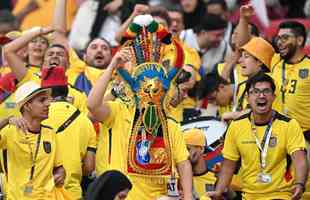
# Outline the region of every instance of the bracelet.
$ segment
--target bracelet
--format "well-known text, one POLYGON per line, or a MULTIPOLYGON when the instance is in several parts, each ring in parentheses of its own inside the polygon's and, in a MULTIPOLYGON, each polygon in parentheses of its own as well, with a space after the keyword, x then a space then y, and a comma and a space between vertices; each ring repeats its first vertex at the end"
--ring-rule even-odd
POLYGON ((305 184, 301 182, 297 182, 293 184, 296 185, 300 185, 302 188, 303 192, 305 192, 305 184))

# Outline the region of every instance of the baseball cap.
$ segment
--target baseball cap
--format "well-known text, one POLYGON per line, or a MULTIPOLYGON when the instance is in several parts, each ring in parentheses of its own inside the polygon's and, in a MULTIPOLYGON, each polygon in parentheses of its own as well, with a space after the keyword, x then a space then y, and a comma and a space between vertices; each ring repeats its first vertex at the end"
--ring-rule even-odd
POLYGON ((204 133, 203 130, 195 128, 194 128, 184 131, 184 138, 187 145, 204 146, 206 145, 206 138, 204 133))

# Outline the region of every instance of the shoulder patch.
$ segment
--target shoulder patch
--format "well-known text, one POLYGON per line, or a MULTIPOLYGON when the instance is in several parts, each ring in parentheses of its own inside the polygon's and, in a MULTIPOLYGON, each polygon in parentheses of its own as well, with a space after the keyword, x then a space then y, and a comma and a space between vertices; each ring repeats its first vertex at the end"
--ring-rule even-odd
POLYGON ((248 118, 250 117, 250 113, 252 113, 251 112, 247 113, 232 121, 238 121, 243 119, 248 118))
POLYGON ((276 112, 275 116, 276 117, 274 118, 282 121, 288 122, 292 119, 288 117, 281 114, 277 112, 276 112))

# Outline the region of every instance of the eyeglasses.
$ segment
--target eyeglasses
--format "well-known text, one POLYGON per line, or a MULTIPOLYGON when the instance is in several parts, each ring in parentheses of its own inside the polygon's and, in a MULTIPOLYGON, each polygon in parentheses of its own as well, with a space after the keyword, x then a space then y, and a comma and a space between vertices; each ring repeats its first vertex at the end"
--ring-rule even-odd
POLYGON ((296 36, 292 33, 287 33, 285 34, 279 35, 275 37, 275 41, 278 42, 278 41, 283 42, 283 43, 288 41, 290 37, 294 37, 296 36))
POLYGON ((260 96, 260 94, 264 94, 262 95, 267 96, 273 93, 273 90, 269 88, 264 88, 266 89, 261 90, 257 88, 255 88, 251 90, 250 89, 249 93, 254 95, 256 96, 260 96))

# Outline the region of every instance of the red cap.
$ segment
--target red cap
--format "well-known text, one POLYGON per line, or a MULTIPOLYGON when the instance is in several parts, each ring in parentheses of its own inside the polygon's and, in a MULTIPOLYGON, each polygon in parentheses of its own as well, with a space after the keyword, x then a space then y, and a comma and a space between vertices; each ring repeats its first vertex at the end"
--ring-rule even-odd
POLYGON ((43 67, 41 71, 41 87, 46 88, 46 87, 63 86, 67 86, 68 84, 67 76, 65 75, 65 71, 64 67, 56 66, 58 67, 43 67))

